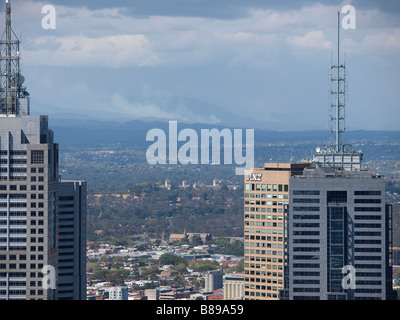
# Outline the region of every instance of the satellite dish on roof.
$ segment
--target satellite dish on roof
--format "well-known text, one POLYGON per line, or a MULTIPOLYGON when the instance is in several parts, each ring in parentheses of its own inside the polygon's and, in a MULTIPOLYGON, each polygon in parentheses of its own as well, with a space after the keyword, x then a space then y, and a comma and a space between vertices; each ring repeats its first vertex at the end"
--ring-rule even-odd
POLYGON ((12 86, 17 87, 17 86, 21 86, 24 82, 25 80, 24 76, 20 75, 13 77, 12 80, 12 86))
POLYGON ((19 79, 18 84, 21 85, 23 84, 25 80, 24 76, 20 75, 19 74, 18 81, 19 79))

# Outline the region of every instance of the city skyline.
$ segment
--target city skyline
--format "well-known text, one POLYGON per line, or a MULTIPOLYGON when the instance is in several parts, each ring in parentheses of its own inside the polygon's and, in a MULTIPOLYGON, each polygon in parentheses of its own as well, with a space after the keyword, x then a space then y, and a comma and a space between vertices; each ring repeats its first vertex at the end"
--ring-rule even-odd
POLYGON ((192 122, 224 124, 230 113, 242 120, 240 126, 278 130, 328 129, 329 87, 329 68, 331 57, 335 59, 336 13, 349 3, 356 9, 356 29, 342 31, 342 61, 346 61, 349 85, 347 99, 348 129, 398 130, 397 83, 396 77, 400 69, 399 58, 400 7, 394 3, 350 1, 300 1, 295 4, 271 1, 266 4, 250 1, 245 5, 237 1, 213 3, 201 2, 167 2, 119 1, 111 3, 104 1, 87 1, 84 6, 76 1, 52 1, 56 14, 56 29, 42 29, 44 2, 15 0, 13 8, 23 43, 20 54, 23 58, 22 72, 30 89, 35 112, 48 114, 52 117, 88 118, 124 120, 157 116, 161 119, 192 122), (30 80, 39 76, 43 79, 40 83, 30 80))
MULTIPOLYGON (((292 6, 272 1, 267 6, 251 1, 245 5, 235 1, 216 5, 217 12, 193 2, 191 6, 179 1, 161 7, 160 2, 118 1, 109 9, 106 2, 89 3, 85 8, 76 2, 56 1, 51 4, 33 0, 3 0, 5 4, 5 31, 1 39, 0 164, 0 299, 98 300, 167 300, 204 298, 208 300, 252 299, 297 300, 396 299, 392 279, 393 253, 393 234, 392 215, 398 204, 386 204, 390 196, 398 197, 398 159, 391 159, 393 174, 392 186, 368 164, 362 166, 363 152, 349 149, 344 138, 344 121, 350 131, 360 125, 370 129, 381 124, 386 131, 396 127, 396 109, 397 36, 400 31, 394 18, 400 13, 400 8, 353 1, 320 3, 304 0, 292 6), (89 143, 90 148, 61 148, 50 120, 59 117, 127 121, 133 118, 170 121, 169 151, 177 151, 177 121, 201 124, 226 124, 236 122, 237 126, 278 130, 327 129, 331 119, 331 143, 328 148, 316 148, 314 156, 301 161, 265 163, 273 159, 262 154, 263 166, 248 169, 239 185, 213 168, 217 161, 195 173, 192 167, 166 167, 167 175, 182 182, 179 186, 166 179, 164 185, 151 180, 154 171, 160 180, 167 163, 141 163, 139 156, 142 151, 134 141, 111 143, 102 138, 100 146, 89 143), (357 29, 341 30, 339 11, 346 6, 357 10, 357 29), (356 288, 345 289, 341 269, 343 265, 357 268, 356 288), (89 248, 107 247, 109 241, 118 244, 120 252, 108 260, 106 250, 101 257, 97 248, 89 260, 89 248), (350 102, 346 100, 346 113, 342 114, 344 91, 341 81, 348 76, 350 102), (341 50, 350 56, 324 58, 337 50, 338 26, 341 31, 341 50), (195 250, 176 256, 175 247, 179 241, 183 249, 205 250, 197 258, 195 250), (110 278, 108 263, 118 263, 123 273, 110 278), (196 184, 190 180, 211 178, 213 185, 196 184), (385 23, 379 31, 373 31, 374 19, 385 23), (155 254, 135 254, 150 247, 159 251, 155 254), (137 278, 146 279, 147 290, 140 290, 137 278), (186 233, 187 228, 206 228, 207 232, 186 233), (221 259, 216 249, 235 254, 221 259), (184 234, 171 233, 180 224, 184 226, 184 234), (385 73, 384 81, 375 75, 377 69, 385 73), (347 33, 369 30, 352 38, 347 33), (164 240, 165 230, 170 231, 169 242, 164 240), (11 1, 13 6, 13 30, 11 26, 11 1), (133 242, 137 248, 122 249, 133 242), (349 75, 340 69, 358 71, 349 75), (26 39, 19 30, 28 30, 26 39), (325 82, 319 79, 325 69, 325 82), (320 102, 325 91, 325 104, 320 102), (69 157, 78 151, 79 157, 69 157), (239 249, 242 260, 236 258, 239 249), (346 68, 339 63, 346 60, 346 68), (383 105, 375 105, 384 98, 383 105)), ((89 125, 78 139, 91 141, 89 125)), ((169 153, 169 164, 178 164, 169 153)), ((71 129, 70 138, 80 131, 71 129)), ((296 144, 305 143, 298 135, 296 144)), ((229 147, 224 136, 224 151, 229 147)), ((262 143, 269 144, 267 136, 262 143)))

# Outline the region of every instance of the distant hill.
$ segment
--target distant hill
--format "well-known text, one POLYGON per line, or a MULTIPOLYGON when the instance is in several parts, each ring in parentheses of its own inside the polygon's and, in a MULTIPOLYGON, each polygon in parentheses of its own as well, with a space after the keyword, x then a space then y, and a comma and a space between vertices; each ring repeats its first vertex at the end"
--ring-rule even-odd
MULTIPOLYGON (((89 147, 104 144, 111 144, 115 143, 145 147, 150 144, 146 140, 146 135, 149 130, 156 128, 162 129, 168 135, 168 121, 153 121, 133 120, 125 122, 92 120, 82 120, 49 118, 50 126, 55 133, 55 139, 60 145, 65 146, 89 147)), ((269 130, 255 129, 255 144, 291 144, 308 142, 313 143, 317 146, 322 146, 329 142, 329 132, 325 130, 283 131, 273 131, 269 130)), ((346 139, 348 143, 358 143, 369 142, 389 144, 394 143, 400 143, 400 131, 378 131, 357 130, 346 132, 346 139)), ((178 121, 178 131, 184 128, 191 128, 195 130, 199 133, 201 129, 209 129, 216 128, 220 130, 228 127, 215 124, 185 123, 178 121)), ((233 126, 228 129, 245 129, 247 127, 233 126)))

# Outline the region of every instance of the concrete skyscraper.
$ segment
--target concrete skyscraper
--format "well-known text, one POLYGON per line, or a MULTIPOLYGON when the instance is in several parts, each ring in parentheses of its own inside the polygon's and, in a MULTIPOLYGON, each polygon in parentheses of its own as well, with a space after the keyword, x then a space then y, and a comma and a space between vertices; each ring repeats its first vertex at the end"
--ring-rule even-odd
POLYGON ((345 141, 345 116, 346 66, 340 63, 339 54, 339 29, 340 15, 338 12, 338 55, 337 64, 332 65, 330 120, 330 145, 317 149, 313 160, 296 168, 295 164, 265 164, 263 168, 254 168, 245 179, 244 203, 245 273, 245 299, 322 300, 380 300, 393 299, 391 259, 392 251, 392 206, 385 203, 385 182, 384 177, 376 175, 362 166, 362 151, 354 151, 345 141))
POLYGON ((331 66, 331 136, 330 145, 323 148, 317 148, 312 167, 306 168, 302 174, 290 179, 290 197, 288 215, 288 270, 286 288, 283 296, 291 300, 380 300, 393 299, 391 258, 392 250, 392 206, 386 203, 385 195, 385 179, 362 166, 362 153, 351 149, 345 142, 345 120, 346 66, 340 63, 339 39, 340 21, 340 14, 338 11, 338 41, 337 64, 331 66))
POLYGON ((289 300, 304 299, 331 300, 384 300, 392 298, 392 273, 390 263, 391 249, 391 206, 385 204, 385 181, 383 177, 374 175, 368 170, 344 170, 340 167, 316 167, 303 170, 303 175, 290 178, 291 193, 289 202, 288 229, 289 267, 288 296, 289 300))
MULTIPOLYGON (((58 274, 58 266, 67 267, 59 254, 59 243, 66 235, 59 237, 59 227, 62 223, 59 219, 59 190, 60 184, 58 156, 58 145, 54 141, 53 131, 49 129, 47 116, 30 116, 29 95, 23 85, 24 80, 20 71, 19 41, 11 27, 11 3, 7 0, 5 4, 5 29, 0 44, 0 299, 10 300, 15 299, 58 299, 58 282, 62 274, 58 274)), ((80 238, 81 244, 85 242, 85 233, 74 234, 77 228, 63 230, 69 232, 71 237, 80 238)), ((69 289, 70 298, 82 296, 71 294, 82 286, 74 279, 69 289)), ((81 223, 85 218, 85 204, 74 210, 80 210, 80 220, 74 220, 72 224, 81 223)), ((74 196, 73 190, 69 191, 63 188, 62 197, 74 196)), ((79 201, 86 202, 86 198, 82 196, 79 201)), ((73 255, 67 258, 74 260, 73 255)), ((86 195, 83 190, 80 195, 86 195)))

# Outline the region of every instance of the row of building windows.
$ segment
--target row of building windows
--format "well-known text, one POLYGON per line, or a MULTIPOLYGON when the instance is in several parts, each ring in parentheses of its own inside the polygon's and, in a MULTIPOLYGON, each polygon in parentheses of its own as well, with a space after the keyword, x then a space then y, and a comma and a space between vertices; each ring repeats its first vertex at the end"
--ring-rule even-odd
MULTIPOLYGON (((270 270, 283 270, 282 268, 278 268, 283 266, 279 265, 271 264, 250 263, 246 263, 243 265, 247 268, 265 269, 270 270)), ((272 276, 280 277, 283 276, 283 272, 279 272, 272 276)))
MULTIPOLYGON (((12 193, 8 194, 6 193, 2 193, 4 194, 0 194, 0 200, 3 199, 7 199, 14 200, 16 199, 23 200, 27 198, 27 194, 25 193, 12 193)), ((42 193, 37 194, 33 193, 31 195, 31 199, 36 199, 36 197, 39 199, 44 199, 44 194, 42 193)))
MULTIPOLYGON (((282 284, 282 280, 280 279, 275 279, 267 278, 269 279, 263 278, 245 277, 245 281, 247 282, 258 283, 269 283, 282 284)), ((251 286, 247 285, 248 286, 244 288, 248 288, 251 286)))
POLYGON ((26 173, 27 171, 27 169, 26 168, 14 167, 9 168, 9 171, 7 167, 0 167, 0 173, 6 173, 8 172, 12 174, 15 173, 26 173))
POLYGON ((5 202, 0 202, 0 208, 4 208, 8 207, 12 208, 25 207, 27 206, 27 203, 25 202, 13 202, 9 203, 5 202))
POLYGON ((289 197, 287 193, 283 194, 279 194, 261 193, 245 193, 244 196, 244 198, 259 198, 276 199, 288 199, 289 197))
MULTIPOLYGON (((276 292, 283 288, 281 287, 283 286, 270 286, 260 285, 256 285, 250 284, 252 285, 245 285, 245 289, 249 289, 267 291, 276 291, 276 292)), ((261 294, 258 292, 250 292, 252 293, 256 293, 261 294)))
POLYGON ((263 262, 278 263, 282 263, 283 261, 283 259, 278 257, 266 256, 255 256, 249 255, 244 258, 246 262, 249 261, 263 262))
POLYGON ((19 263, 17 268, 17 264, 15 263, 8 263, 8 267, 6 263, 0 263, 0 270, 4 270, 8 269, 11 270, 15 270, 36 269, 42 269, 44 265, 41 263, 37 264, 35 263, 31 263, 29 264, 29 268, 27 268, 27 264, 25 263, 19 263))
POLYGON ((255 200, 245 200, 245 205, 267 205, 271 206, 271 205, 275 206, 277 205, 281 206, 286 204, 287 206, 288 204, 288 202, 279 201, 275 201, 255 200))
POLYGON ((320 208, 318 207, 310 207, 306 206, 302 207, 304 206, 298 207, 299 206, 294 206, 293 209, 293 211, 302 211, 313 212, 320 211, 320 208))
MULTIPOLYGON (((244 253, 247 254, 249 254, 254 255, 252 254, 261 255, 259 254, 263 255, 267 254, 267 251, 266 250, 254 249, 244 249, 244 253)), ((279 260, 278 262, 283 262, 279 260)), ((275 250, 274 252, 276 252, 275 250)))
POLYGON ((245 212, 260 212, 277 213, 284 213, 284 209, 282 208, 273 208, 267 207, 269 208, 261 207, 245 207, 245 212))
MULTIPOLYGON (((22 184, 21 186, 20 184, 18 189, 18 185, 9 185, 9 191, 18 191, 16 190, 25 191, 27 190, 27 185, 22 184)), ((37 189, 40 191, 44 190, 44 185, 40 185, 36 186, 37 185, 31 185, 31 189, 32 191, 36 191, 37 189)), ((0 191, 7 191, 7 185, 0 185, 0 191)))
MULTIPOLYGON (((17 255, 11 254, 13 255, 8 255, 8 259, 11 260, 16 260, 23 261, 27 259, 27 255, 25 254, 21 254, 17 255)), ((30 255, 30 259, 33 260, 43 260, 43 255, 30 255)), ((3 261, 7 259, 7 255, 2 254, 1 256, 0 254, 0 261, 3 261)))
POLYGON ((9 161, 6 159, 0 159, 0 165, 7 165, 9 163, 11 165, 21 165, 21 164, 23 165, 27 163, 26 159, 10 159, 10 161, 9 161))
POLYGON ((269 229, 251 228, 245 228, 244 231, 246 233, 254 233, 271 234, 283 234, 283 230, 279 229, 269 229))
POLYGON ((245 240, 259 240, 264 241, 266 240, 270 242, 272 241, 276 242, 277 241, 281 242, 283 241, 283 237, 281 236, 270 236, 252 235, 246 235, 244 236, 245 240))
POLYGON ((281 222, 273 222, 255 221, 245 221, 245 226, 259 226, 276 227, 283 227, 283 223, 281 222))
MULTIPOLYGON (((294 214, 292 217, 292 219, 296 220, 300 219, 319 220, 321 216, 317 215, 301 214, 294 214)), ((383 218, 379 215, 354 215, 354 220, 380 220, 383 218)))
MULTIPOLYGON (((9 154, 12 155, 27 155, 27 151, 25 150, 10 150, 9 154)), ((0 150, 0 155, 8 155, 8 150, 0 150)))
POLYGON ((263 219, 282 220, 283 218, 283 216, 281 215, 269 215, 251 214, 245 214, 245 219, 263 219))
MULTIPOLYGON (((320 269, 321 265, 318 263, 307 263, 303 262, 305 263, 293 263, 291 266, 295 269, 320 269)), ((382 257, 380 256, 357 256, 358 255, 354 256, 354 261, 381 261, 382 257)), ((371 264, 364 264, 360 265, 355 264, 355 268, 366 269, 379 269, 382 267, 378 264, 374 264, 370 263, 371 264)), ((310 257, 314 257, 309 259, 304 259, 300 257, 309 257, 307 256, 296 256, 299 258, 293 260, 319 260, 315 258, 318 256, 308 256, 310 257)), ((317 273, 314 274, 317 275, 317 273)))
POLYGON ((293 220, 319 220, 320 218, 320 216, 318 215, 300 214, 296 214, 292 216, 293 220))
MULTIPOLYGON (((245 270, 245 274, 248 275, 252 276, 256 276, 256 278, 253 278, 245 277, 245 282, 248 282, 252 279, 259 279, 261 282, 261 279, 265 279, 265 275, 266 276, 276 278, 281 277, 284 275, 280 272, 269 271, 261 270, 245 270)), ((270 283, 275 283, 274 281, 280 280, 278 279, 272 279, 272 282, 267 282, 270 283)), ((267 281, 271 281, 267 279, 269 278, 267 278, 266 277, 267 281)), ((257 280, 252 280, 252 283, 253 282, 257 280)))
POLYGON ((245 190, 248 191, 271 191, 284 192, 288 192, 288 188, 289 189, 287 184, 268 184, 250 183, 246 183, 245 186, 245 190))
MULTIPOLYGON (((252 243, 255 244, 255 242, 245 242, 245 247, 257 247, 268 248, 277 249, 281 249, 283 248, 283 244, 261 243, 257 243, 257 245, 251 245, 252 243)), ((245 256, 245 260, 248 260, 249 256, 245 256)), ((266 251, 263 253, 267 253, 271 251, 269 250, 270 251, 266 251)), ((263 258, 261 258, 261 261, 263 261, 263 258)), ((259 259, 259 257, 255 258, 258 259, 259 259)), ((251 258, 249 259, 253 258, 250 256, 251 258)), ((275 250, 274 252, 276 252, 275 250)))
POLYGON ((20 237, 10 238, 4 237, 0 237, 0 243, 6 243, 9 238, 9 240, 10 243, 19 243, 17 242, 21 243, 22 241, 22 243, 26 242, 26 237, 20 237))
MULTIPOLYGON (((367 198, 364 198, 360 199, 354 199, 354 203, 361 204, 365 204, 363 203, 370 204, 379 204, 381 203, 381 199, 373 199, 367 198)), ((294 198, 293 201, 293 203, 320 203, 320 199, 318 198, 294 198)))
POLYGON ((0 245, 0 251, 26 251, 26 246, 17 246, 9 245, 8 247, 4 245, 0 245))
POLYGON ((31 176, 31 182, 44 182, 44 176, 31 176))
MULTIPOLYGON (((11 278, 26 278, 26 273, 24 272, 9 272, 8 275, 11 278)), ((7 273, 3 272, 0 272, 0 278, 7 278, 7 273)))
POLYGON ((278 266, 279 268, 277 269, 281 270, 283 269, 283 266, 281 265, 283 261, 283 258, 268 256, 246 256, 244 260, 247 264, 248 261, 253 262, 267 262, 272 264, 270 265, 274 265, 273 269, 275 269, 277 268, 277 263, 281 264, 279 265, 278 266))
POLYGON ((5 281, 0 281, 0 287, 7 287, 5 286, 13 287, 25 287, 26 285, 26 281, 9 281, 8 283, 5 281))
MULTIPOLYGON (((320 191, 318 190, 293 190, 292 194, 295 195, 312 195, 316 196, 320 195, 320 191)), ((381 195, 381 191, 354 191, 354 195, 357 196, 379 196, 381 195)))
MULTIPOLYGON (((310 212, 315 212, 320 211, 320 207, 301 206, 293 206, 293 209, 291 209, 295 212, 303 211, 310 212)), ((381 212, 381 208, 380 206, 378 207, 354 207, 354 211, 357 212, 381 212)))
MULTIPOLYGON (((314 223, 306 222, 308 223, 302 222, 304 223, 293 223, 293 227, 296 228, 317 228, 321 225, 318 223, 314 223)), ((382 226, 381 224, 377 223, 355 223, 354 226, 354 228, 381 228, 382 226)))
POLYGON ((278 294, 277 293, 273 293, 259 292, 245 291, 245 296, 257 297, 266 298, 264 297, 271 298, 277 298, 278 296, 278 294))
POLYGON ((9 233, 10 235, 13 234, 26 234, 26 228, 16 228, 14 227, 13 229, 11 226, 7 233, 7 228, 0 228, 0 234, 5 234, 9 233))
POLYGON ((25 193, 17 193, 15 194, 0 194, 0 199, 25 199, 27 198, 27 194, 25 193))
MULTIPOLYGON (((0 243, 2 243, 7 242, 7 238, 11 243, 20 242, 26 242, 27 238, 25 237, 13 237, 9 238, 0 237, 0 243)), ((34 237, 30 237, 29 239, 31 243, 37 243, 35 242, 42 243, 44 242, 44 238, 42 237, 37 237, 39 238, 34 237)), ((0 260, 1 262, 1 258, 0 260)))
POLYGON ((283 248, 283 244, 274 244, 262 242, 246 242, 248 241, 244 242, 244 246, 247 247, 267 248, 276 248, 280 249, 283 248))
MULTIPOLYGON (((14 208, 25 208, 27 207, 27 203, 25 202, 9 202, 11 203, 4 202, 0 202, 0 208, 7 208, 5 207, 14 208)), ((40 208, 44 208, 44 203, 42 202, 37 202, 39 203, 33 202, 31 202, 30 205, 31 208, 36 208, 36 207, 40 208)))

